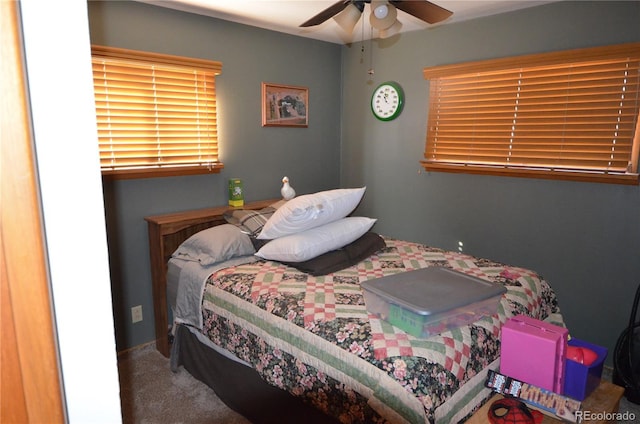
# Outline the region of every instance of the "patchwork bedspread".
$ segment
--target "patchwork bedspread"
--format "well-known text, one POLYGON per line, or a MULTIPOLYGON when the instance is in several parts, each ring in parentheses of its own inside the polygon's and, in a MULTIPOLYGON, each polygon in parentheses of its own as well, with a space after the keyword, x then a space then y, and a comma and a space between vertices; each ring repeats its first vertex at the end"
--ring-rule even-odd
POLYGON ((314 277, 275 262, 263 261, 227 268, 212 274, 206 282, 202 305, 203 331, 212 341, 253 366, 266 381, 304 399, 344 423, 456 422, 466 419, 490 394, 483 386, 487 370, 499 368, 500 328, 507 318, 520 313, 561 324, 562 320, 554 293, 546 281, 532 271, 413 243, 386 238, 387 247, 355 266, 326 276, 314 277), (506 285, 507 293, 502 297, 497 314, 469 325, 425 339, 415 338, 368 313, 359 283, 365 280, 430 266, 443 266, 506 285))

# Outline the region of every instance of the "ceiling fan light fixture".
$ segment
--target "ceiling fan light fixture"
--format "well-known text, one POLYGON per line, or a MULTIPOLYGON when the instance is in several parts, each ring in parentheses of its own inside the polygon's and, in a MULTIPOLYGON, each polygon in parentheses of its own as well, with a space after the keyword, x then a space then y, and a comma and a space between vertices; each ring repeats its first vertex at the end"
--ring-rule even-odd
POLYGON ((389 28, 382 30, 379 31, 379 37, 383 39, 388 38, 399 33, 402 27, 402 23, 400 21, 396 20, 394 24, 392 24, 389 28))
POLYGON ((387 16, 389 11, 388 4, 384 3, 380 4, 379 4, 373 8, 373 12, 376 18, 379 19, 383 19, 387 16))
POLYGON ((373 0, 371 4, 372 12, 370 15, 370 24, 375 28, 381 31, 392 27, 397 21, 397 9, 386 1, 379 1, 373 0))
POLYGON ((348 33, 351 34, 361 16, 362 11, 355 5, 351 3, 341 12, 335 16, 333 18, 340 27, 341 28, 348 33))

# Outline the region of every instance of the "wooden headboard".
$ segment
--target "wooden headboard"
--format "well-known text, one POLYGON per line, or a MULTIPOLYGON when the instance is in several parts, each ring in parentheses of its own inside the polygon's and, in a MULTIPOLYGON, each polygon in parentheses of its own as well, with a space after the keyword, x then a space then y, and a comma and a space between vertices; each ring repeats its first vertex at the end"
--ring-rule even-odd
POLYGON ((178 248, 181 243, 192 235, 202 230, 225 223, 223 216, 224 212, 230 209, 261 209, 274 203, 281 199, 271 199, 262 201, 252 202, 236 208, 225 206, 144 217, 148 224, 149 245, 154 311, 154 317, 156 340, 156 347, 164 356, 170 357, 167 293, 167 264, 173 252, 178 248))

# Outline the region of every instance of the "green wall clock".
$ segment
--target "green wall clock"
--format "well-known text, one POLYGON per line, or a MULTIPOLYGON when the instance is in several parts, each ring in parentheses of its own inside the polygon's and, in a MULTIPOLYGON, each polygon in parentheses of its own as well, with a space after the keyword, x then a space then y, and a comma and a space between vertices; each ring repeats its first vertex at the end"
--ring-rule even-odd
POLYGON ((391 81, 380 84, 374 91, 371 100, 371 109, 375 117, 382 121, 390 121, 399 116, 402 111, 404 103, 404 93, 402 88, 398 83, 391 81))

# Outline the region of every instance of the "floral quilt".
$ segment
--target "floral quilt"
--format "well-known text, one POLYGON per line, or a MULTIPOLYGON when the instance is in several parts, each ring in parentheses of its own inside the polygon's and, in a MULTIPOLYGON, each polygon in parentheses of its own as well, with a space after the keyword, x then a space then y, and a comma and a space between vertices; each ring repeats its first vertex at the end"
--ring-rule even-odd
POLYGON ((332 274, 314 277, 277 262, 263 261, 227 268, 212 274, 206 282, 202 305, 203 331, 212 341, 252 365, 267 382, 303 399, 343 423, 458 422, 464 420, 488 398, 491 392, 483 386, 487 370, 499 368, 500 326, 511 316, 523 314, 561 324, 562 320, 554 292, 545 280, 532 271, 419 244, 385 238, 387 247, 354 266, 332 274), (496 314, 468 325, 424 339, 413 337, 368 312, 360 285, 365 280, 431 266, 447 267, 505 285, 507 289, 501 300, 496 314))

